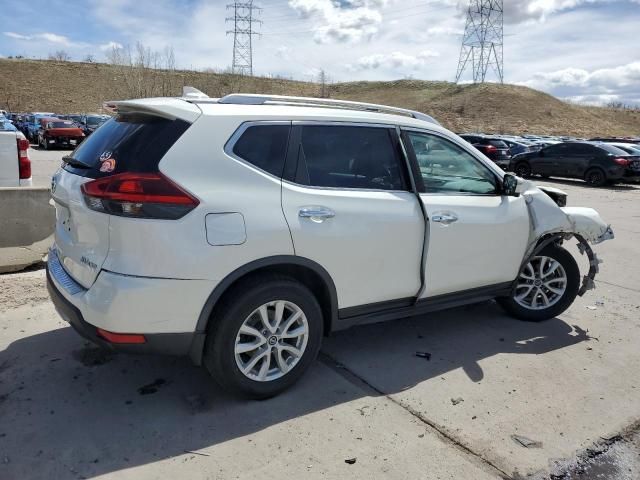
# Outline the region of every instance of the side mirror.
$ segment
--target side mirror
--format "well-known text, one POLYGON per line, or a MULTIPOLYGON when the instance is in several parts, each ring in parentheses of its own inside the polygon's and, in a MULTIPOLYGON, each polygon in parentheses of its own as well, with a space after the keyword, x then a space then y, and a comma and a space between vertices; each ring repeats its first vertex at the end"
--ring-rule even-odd
POLYGON ((512 174, 508 173, 504 175, 502 183, 502 194, 509 196, 516 196, 519 194, 518 190, 519 182, 517 177, 512 174))

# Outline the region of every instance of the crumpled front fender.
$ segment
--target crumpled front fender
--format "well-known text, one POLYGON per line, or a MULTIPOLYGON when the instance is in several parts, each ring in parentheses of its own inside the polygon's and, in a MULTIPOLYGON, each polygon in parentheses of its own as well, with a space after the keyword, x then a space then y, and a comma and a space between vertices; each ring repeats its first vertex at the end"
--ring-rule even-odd
POLYGON ((591 208, 577 207, 562 207, 561 209, 568 217, 572 227, 572 232, 578 234, 594 245, 609 239, 613 239, 614 235, 610 226, 604 222, 596 210, 591 208))
POLYGON ((579 207, 558 207, 554 201, 545 193, 536 187, 532 182, 526 181, 523 195, 527 204, 530 217, 531 230, 530 241, 534 244, 541 238, 552 233, 563 233, 579 235, 589 242, 595 244, 614 237, 611 227, 603 221, 597 211, 591 208, 579 207))
POLYGON ((530 243, 523 260, 522 269, 528 260, 549 243, 573 237, 577 239, 580 253, 586 254, 589 260, 589 272, 583 277, 583 281, 578 293, 581 296, 587 291, 595 287, 594 279, 599 270, 600 261, 588 243, 596 244, 615 237, 610 225, 605 223, 595 209, 582 207, 559 207, 550 197, 531 182, 525 180, 522 194, 526 202, 530 217, 530 243))

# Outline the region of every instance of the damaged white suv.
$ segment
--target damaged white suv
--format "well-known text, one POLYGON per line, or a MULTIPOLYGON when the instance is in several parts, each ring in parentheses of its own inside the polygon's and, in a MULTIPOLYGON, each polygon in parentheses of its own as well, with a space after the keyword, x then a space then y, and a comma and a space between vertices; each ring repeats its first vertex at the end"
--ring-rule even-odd
POLYGON ((236 94, 213 100, 188 86, 183 97, 113 102, 110 106, 117 114, 77 148, 51 180, 57 215, 56 238, 48 259, 48 288, 60 314, 84 336, 107 348, 188 355, 227 388, 254 398, 273 396, 300 378, 319 352, 323 335, 358 324, 395 319, 493 298, 515 317, 536 322, 557 316, 592 285, 599 263, 589 245, 614 237, 611 230, 592 208, 563 207, 563 192, 537 189, 533 184, 505 173, 478 151, 425 114, 372 104, 304 98, 236 94), (582 279, 575 259, 560 245, 573 236, 590 259, 591 269, 582 279))

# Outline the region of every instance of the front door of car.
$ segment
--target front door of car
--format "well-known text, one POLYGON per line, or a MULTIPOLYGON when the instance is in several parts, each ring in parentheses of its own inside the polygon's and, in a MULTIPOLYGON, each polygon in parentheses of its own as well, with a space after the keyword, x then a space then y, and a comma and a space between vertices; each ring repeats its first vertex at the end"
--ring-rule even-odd
POLYGON ((436 133, 414 130, 408 130, 403 133, 403 141, 415 166, 416 182, 429 219, 426 262, 425 267, 425 289, 421 297, 426 298, 506 283, 516 279, 527 246, 529 234, 529 217, 524 197, 502 196, 499 176, 462 145, 436 133))
POLYGON ((567 154, 566 169, 567 175, 581 178, 583 177, 593 157, 597 155, 598 149, 592 145, 576 143, 574 144, 569 144, 569 150, 567 154))
POLYGON ((540 158, 538 162, 538 168, 534 169, 534 173, 537 173, 545 175, 561 175, 566 174, 566 159, 567 149, 565 144, 556 144, 542 149, 540 158))
POLYGON ((425 223, 417 197, 410 191, 406 163, 402 158, 395 129, 382 125, 338 123, 293 123, 282 187, 282 207, 290 229, 296 255, 315 261, 327 270, 335 283, 339 309, 364 306, 374 303, 415 297, 421 286, 420 262, 425 234, 425 223))

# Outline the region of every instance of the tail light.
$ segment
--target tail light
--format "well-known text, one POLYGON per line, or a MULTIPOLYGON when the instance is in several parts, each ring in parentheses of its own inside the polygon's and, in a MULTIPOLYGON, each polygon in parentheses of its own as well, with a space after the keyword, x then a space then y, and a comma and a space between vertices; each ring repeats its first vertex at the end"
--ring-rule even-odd
POLYGON ((157 219, 179 219, 195 208, 200 202, 160 173, 123 173, 115 175, 101 178, 83 184, 81 188, 86 205, 93 210, 114 215, 127 217, 157 219))
POLYGON ((621 166, 627 167, 630 165, 631 161, 628 159, 620 157, 617 157, 613 159, 615 163, 621 166))
POLYGON ((487 154, 493 153, 497 152, 497 147, 496 147, 492 145, 488 145, 487 147, 486 145, 486 150, 487 154))
POLYGON ((17 138, 18 161, 19 167, 19 179, 28 179, 32 177, 31 170, 31 163, 30 159, 28 155, 29 141, 24 138, 17 138))

